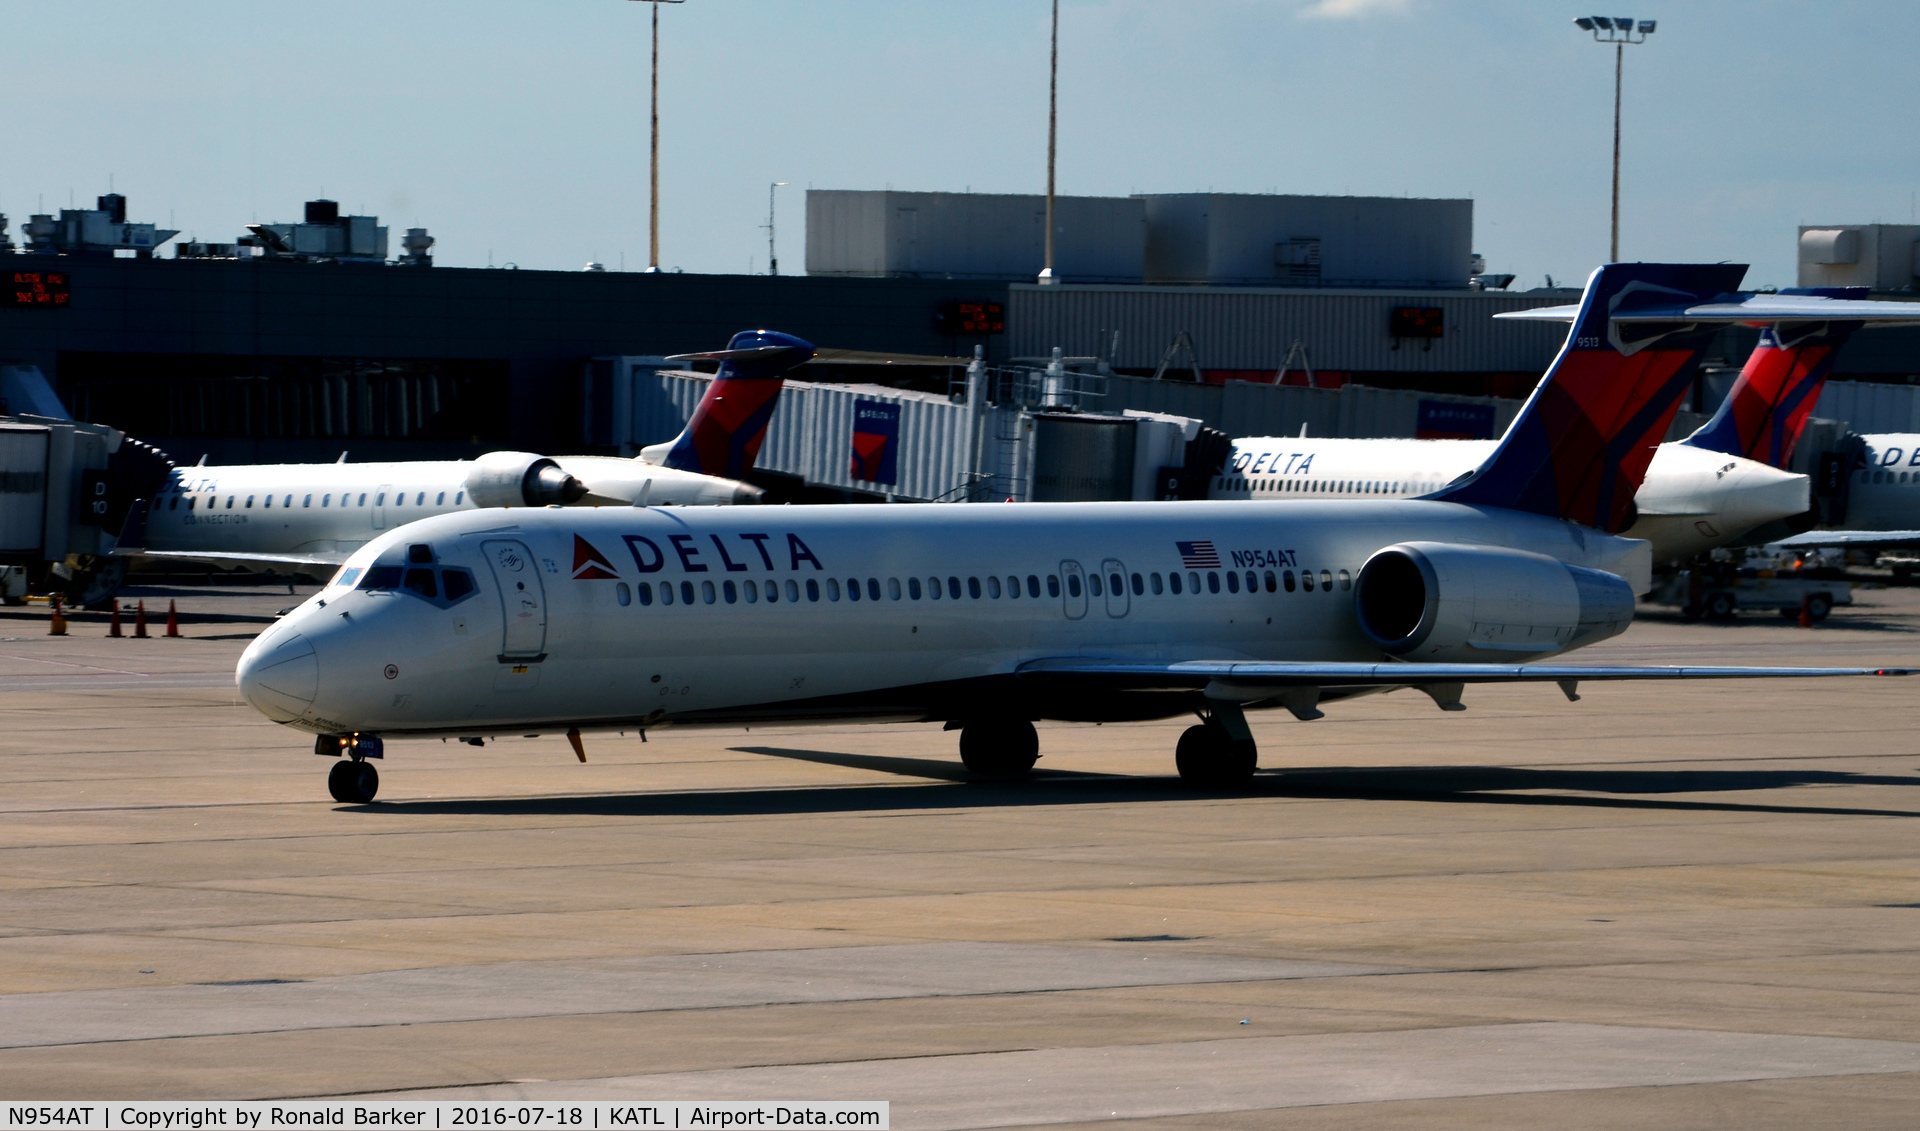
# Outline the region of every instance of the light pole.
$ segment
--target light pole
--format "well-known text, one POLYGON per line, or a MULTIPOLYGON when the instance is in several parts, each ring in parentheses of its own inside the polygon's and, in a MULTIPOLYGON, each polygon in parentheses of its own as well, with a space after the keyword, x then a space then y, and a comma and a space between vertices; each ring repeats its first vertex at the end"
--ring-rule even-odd
POLYGON ((1624 45, 1643 43, 1656 30, 1656 20, 1635 21, 1631 18, 1594 16, 1577 18, 1573 21, 1582 29, 1592 32, 1596 42, 1616 45, 1616 84, 1614 112, 1612 192, 1610 262, 1617 262, 1619 258, 1620 137, 1621 133, 1621 86, 1624 45))
POLYGON ((778 276, 778 264, 775 240, 775 189, 786 186, 790 182, 772 182, 769 189, 769 219, 766 228, 769 234, 769 253, 770 275, 778 276))
POLYGON ((1055 242, 1055 167, 1057 132, 1057 81, 1059 0, 1052 0, 1049 99, 1049 121, 1045 215, 1044 265, 1037 282, 1044 285, 1058 282, 1054 272, 1055 242))
POLYGON ((659 32, 659 4, 664 3, 683 3, 685 0, 642 0, 652 5, 651 98, 650 189, 650 251, 648 273, 657 273, 659 269, 659 181, 658 158, 659 136, 658 95, 659 32))

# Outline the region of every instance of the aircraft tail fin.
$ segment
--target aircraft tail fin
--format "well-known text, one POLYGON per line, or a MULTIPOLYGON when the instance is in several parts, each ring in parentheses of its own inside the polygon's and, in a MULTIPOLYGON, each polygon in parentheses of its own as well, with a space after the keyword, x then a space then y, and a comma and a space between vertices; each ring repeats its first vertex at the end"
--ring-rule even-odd
MULTIPOLYGON (((1759 341, 1729 393, 1710 420, 1682 442, 1690 446, 1739 456, 1785 469, 1844 342, 1865 324, 1859 320, 1807 323, 1779 323, 1764 327, 1759 341)), ((1865 299, 1870 289, 1863 287, 1797 288, 1780 291, 1785 295, 1805 295, 1852 300, 1865 299)))
POLYGON ((1427 497, 1439 500, 1515 509, 1561 518, 1609 532, 1623 531, 1634 521, 1633 497, 1693 378, 1700 355, 1719 328, 1716 324, 1688 321, 1644 321, 1622 318, 1638 308, 1708 300, 1737 290, 1745 265, 1605 264, 1591 275, 1565 344, 1491 456, 1470 478, 1427 497))
POLYGON ((677 355, 671 361, 719 360, 720 368, 682 433, 675 440, 643 450, 640 458, 680 470, 741 480, 754 466, 787 372, 813 358, 815 348, 799 338, 764 329, 737 333, 723 350, 677 355))

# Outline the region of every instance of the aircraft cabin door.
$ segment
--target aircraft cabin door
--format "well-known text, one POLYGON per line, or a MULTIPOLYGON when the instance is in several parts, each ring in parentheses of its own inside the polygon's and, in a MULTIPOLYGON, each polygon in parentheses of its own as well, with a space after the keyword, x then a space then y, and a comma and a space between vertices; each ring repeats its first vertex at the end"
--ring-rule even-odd
POLYGON ((393 486, 389 484, 383 484, 378 487, 375 497, 375 505, 373 511, 373 527, 377 530, 383 530, 387 528, 387 501, 393 490, 393 486))
POLYGON ((1088 597, 1083 568, 1077 561, 1064 560, 1060 563, 1063 587, 1064 614, 1070 621, 1084 618, 1088 610, 1088 597))
POLYGON ((543 589, 535 558, 524 544, 515 540, 488 540, 481 546, 499 590, 504 622, 501 660, 540 658, 544 653, 547 619, 543 589))
POLYGON ((1106 577, 1105 594, 1106 606, 1108 615, 1113 618, 1124 618, 1129 612, 1130 600, 1126 578, 1126 571, 1123 563, 1112 559, 1102 562, 1102 572, 1106 577))

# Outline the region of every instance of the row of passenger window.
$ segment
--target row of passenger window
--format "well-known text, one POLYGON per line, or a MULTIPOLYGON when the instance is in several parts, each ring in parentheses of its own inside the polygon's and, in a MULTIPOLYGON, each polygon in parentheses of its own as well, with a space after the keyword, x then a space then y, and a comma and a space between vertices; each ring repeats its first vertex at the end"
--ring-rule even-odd
MULTIPOLYGON (((356 505, 351 492, 341 494, 340 507, 367 506, 369 492, 359 492, 356 505)), ((167 510, 179 510, 182 497, 186 498, 187 510, 196 510, 196 496, 175 494, 170 500, 167 510)), ((407 506, 407 492, 395 492, 393 506, 407 506)), ((426 506, 426 491, 416 492, 413 506, 426 506)), ((254 508, 257 495, 247 495, 241 509, 254 508)), ((302 508, 311 508, 314 504, 314 494, 303 495, 302 508)), ((386 492, 376 492, 375 506, 386 506, 386 492)), ((228 495, 223 509, 235 509, 237 495, 228 495)), ((446 506, 446 491, 439 491, 433 505, 446 506)), ((286 494, 281 504, 282 508, 293 508, 294 495, 286 494)), ((332 493, 320 495, 322 509, 331 506, 332 493)), ((217 496, 208 496, 208 510, 219 509, 217 496)), ((272 508, 276 497, 270 494, 265 496, 263 509, 272 508)), ((464 489, 455 493, 454 506, 463 505, 464 489)))
POLYGON ((1306 479, 1272 479, 1236 475, 1218 477, 1218 487, 1223 490, 1233 490, 1263 493, 1296 493, 1354 495, 1423 493, 1425 489, 1420 483, 1411 481, 1357 481, 1353 480, 1321 481, 1306 479))
MULTIPOLYGON (((798 602, 841 601, 880 600, 939 600, 1040 598, 1044 584, 1041 577, 1029 574, 1023 583, 1019 576, 970 577, 921 578, 847 578, 844 585, 836 578, 776 581, 699 581, 662 582, 616 583, 615 594, 619 605, 630 605, 637 594, 640 605, 715 604, 798 602)), ((1134 595, 1193 594, 1243 593, 1307 592, 1351 589, 1350 571, 1321 571, 1287 569, 1279 571, 1218 571, 1124 576, 1119 572, 1088 574, 1083 587, 1080 575, 1066 574, 1064 587, 1068 597, 1118 595, 1130 589, 1134 595)), ((1059 574, 1044 578, 1046 596, 1060 599, 1063 586, 1059 574)))

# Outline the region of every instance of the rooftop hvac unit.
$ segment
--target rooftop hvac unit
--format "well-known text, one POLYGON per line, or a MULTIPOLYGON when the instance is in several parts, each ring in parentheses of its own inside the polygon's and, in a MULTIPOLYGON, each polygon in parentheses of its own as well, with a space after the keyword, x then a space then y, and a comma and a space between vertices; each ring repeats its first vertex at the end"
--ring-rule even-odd
POLYGON ((1809 229, 1800 235, 1800 254, 1802 263, 1817 265, 1843 265, 1859 263, 1859 233, 1858 229, 1843 228, 1839 229, 1809 229))

